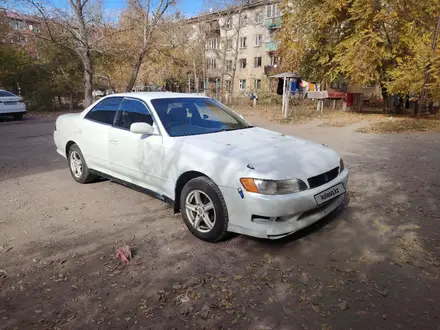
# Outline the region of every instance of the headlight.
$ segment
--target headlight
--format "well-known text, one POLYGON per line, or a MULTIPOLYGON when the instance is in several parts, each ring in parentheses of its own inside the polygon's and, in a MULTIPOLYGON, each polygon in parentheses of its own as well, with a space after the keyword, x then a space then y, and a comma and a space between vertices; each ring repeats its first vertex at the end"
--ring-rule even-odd
POLYGON ((342 157, 340 160, 340 167, 339 165, 340 171, 339 170, 340 174, 344 169, 344 167, 345 169, 344 164, 342 157))
POLYGON ((308 189, 307 185, 301 180, 297 179, 283 180, 278 181, 249 178, 241 178, 240 180, 242 184, 246 191, 251 192, 269 195, 279 195, 295 193, 301 191, 308 189))

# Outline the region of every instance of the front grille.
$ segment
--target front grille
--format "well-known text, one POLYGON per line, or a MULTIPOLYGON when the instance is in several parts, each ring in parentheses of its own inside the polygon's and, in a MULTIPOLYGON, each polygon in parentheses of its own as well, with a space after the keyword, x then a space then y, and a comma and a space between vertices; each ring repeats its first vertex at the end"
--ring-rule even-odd
POLYGON ((331 181, 337 177, 339 173, 339 167, 335 168, 322 174, 307 179, 310 189, 312 189, 318 187, 327 183, 331 181))

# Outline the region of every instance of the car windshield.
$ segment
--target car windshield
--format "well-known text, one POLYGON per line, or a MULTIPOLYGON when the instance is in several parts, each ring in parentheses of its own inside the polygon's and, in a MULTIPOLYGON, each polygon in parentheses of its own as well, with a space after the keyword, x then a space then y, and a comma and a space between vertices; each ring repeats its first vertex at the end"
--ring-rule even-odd
POLYGON ((174 137, 179 136, 185 136, 212 133, 216 132, 250 128, 251 126, 244 120, 221 104, 209 98, 164 98, 162 99, 155 99, 151 101, 164 127, 170 136, 174 137))
POLYGON ((0 97, 4 97, 17 96, 14 94, 4 90, 0 90, 0 97))

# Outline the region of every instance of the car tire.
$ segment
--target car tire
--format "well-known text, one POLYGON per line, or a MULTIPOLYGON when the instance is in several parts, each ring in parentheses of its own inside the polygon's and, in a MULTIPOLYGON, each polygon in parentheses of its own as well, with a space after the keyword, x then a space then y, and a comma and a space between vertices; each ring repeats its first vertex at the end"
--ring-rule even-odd
POLYGON ((182 191, 180 198, 180 205, 182 216, 186 225, 193 235, 202 240, 209 242, 216 242, 225 238, 227 234, 228 222, 228 211, 221 191, 213 181, 206 177, 197 177, 187 182, 182 191))
POLYGON ((75 181, 83 184, 93 182, 97 177, 93 174, 92 174, 86 163, 82 153, 79 147, 75 143, 68 149, 68 159, 69 169, 72 176, 75 181))
POLYGON ((17 114, 13 115, 14 120, 19 121, 17 120, 22 120, 23 118, 23 114, 21 113, 19 114, 17 114))

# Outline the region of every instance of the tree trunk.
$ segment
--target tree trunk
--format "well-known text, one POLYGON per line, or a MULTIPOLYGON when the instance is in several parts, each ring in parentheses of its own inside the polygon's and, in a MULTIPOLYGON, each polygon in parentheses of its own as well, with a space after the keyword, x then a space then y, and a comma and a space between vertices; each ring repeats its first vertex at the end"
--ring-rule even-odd
POLYGON ((131 92, 136 82, 138 74, 146 52, 145 50, 144 50, 140 52, 134 65, 130 79, 127 86, 125 90, 127 92, 131 92))
POLYGON ((69 109, 72 110, 74 109, 74 95, 71 91, 69 101, 69 109))
POLYGON ((58 95, 57 98, 60 109, 62 109, 62 105, 63 107, 61 97, 58 95))
POLYGON ((84 99, 84 107, 86 107, 90 106, 93 102, 93 94, 92 96, 93 89, 93 71, 92 58, 91 51, 87 50, 83 57, 84 71, 85 94, 84 99))

